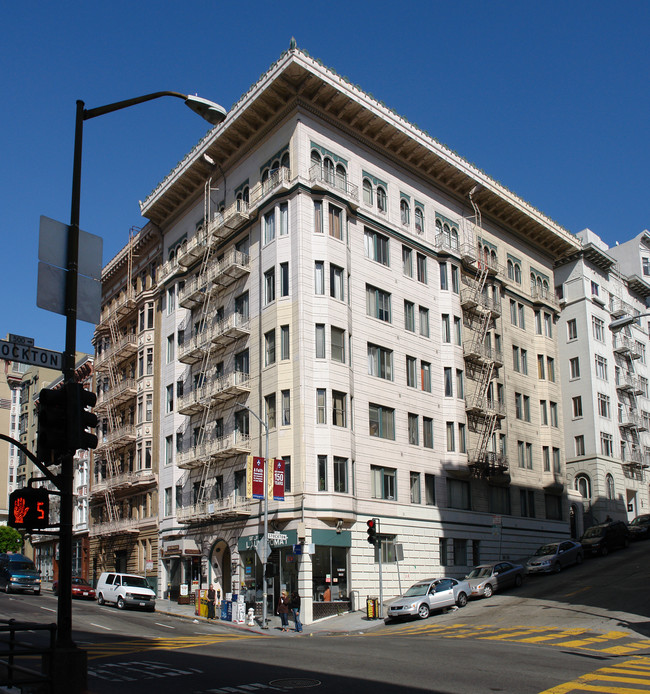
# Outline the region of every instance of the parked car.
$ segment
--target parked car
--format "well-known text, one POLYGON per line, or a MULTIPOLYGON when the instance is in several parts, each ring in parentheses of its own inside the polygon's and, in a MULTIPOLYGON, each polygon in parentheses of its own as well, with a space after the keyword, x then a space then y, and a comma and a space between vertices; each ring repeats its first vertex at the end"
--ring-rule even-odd
POLYGON ((100 577, 96 587, 97 600, 100 606, 106 603, 114 603, 120 610, 128 606, 142 607, 151 611, 155 611, 155 592, 151 589, 145 577, 125 573, 103 572, 100 577))
POLYGON ((633 540, 639 540, 648 539, 650 536, 650 514, 643 514, 645 515, 638 516, 628 524, 628 530, 630 534, 630 538, 633 540))
POLYGON ((522 584, 525 570, 522 565, 504 561, 481 565, 474 568, 466 577, 471 589, 471 596, 489 598, 495 592, 511 586, 519 587, 522 584))
POLYGON ((470 589, 467 581, 460 581, 456 579, 443 577, 426 579, 414 584, 405 592, 403 596, 395 601, 389 606, 387 614, 389 620, 409 616, 425 619, 429 616, 430 612, 452 606, 462 607, 466 605, 470 589))
POLYGON ((580 539, 585 556, 599 554, 604 557, 612 550, 628 547, 630 543, 630 534, 626 524, 621 521, 612 521, 589 527, 580 539))
MULTIPOLYGON (((73 575, 72 580, 71 590, 73 598, 85 598, 94 600, 96 596, 95 590, 91 587, 87 581, 81 577, 73 575)), ((52 588, 53 592, 58 595, 58 581, 54 581, 52 588)))
POLYGON ((550 543, 541 546, 527 562, 526 567, 527 574, 540 573, 559 573, 562 569, 574 564, 582 564, 584 554, 580 543, 572 540, 567 540, 563 541, 550 543))
POLYGON ((31 559, 21 554, 15 553, 4 553, 0 555, 0 587, 7 593, 18 591, 30 591, 37 595, 41 593, 41 581, 40 572, 35 566, 31 559))

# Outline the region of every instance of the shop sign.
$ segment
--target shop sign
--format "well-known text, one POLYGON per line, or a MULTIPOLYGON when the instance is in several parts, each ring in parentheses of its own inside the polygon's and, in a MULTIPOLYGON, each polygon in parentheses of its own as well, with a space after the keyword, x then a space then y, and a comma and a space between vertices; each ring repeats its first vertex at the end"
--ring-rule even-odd
POLYGON ((184 548, 183 553, 184 555, 199 556, 201 555, 201 550, 197 549, 184 548))
POLYGON ((180 595, 185 597, 189 595, 189 589, 187 584, 181 584, 180 587, 180 595))
POLYGON ((283 546, 287 545, 289 540, 288 535, 280 532, 272 532, 268 534, 268 539, 271 544, 275 546, 283 546))

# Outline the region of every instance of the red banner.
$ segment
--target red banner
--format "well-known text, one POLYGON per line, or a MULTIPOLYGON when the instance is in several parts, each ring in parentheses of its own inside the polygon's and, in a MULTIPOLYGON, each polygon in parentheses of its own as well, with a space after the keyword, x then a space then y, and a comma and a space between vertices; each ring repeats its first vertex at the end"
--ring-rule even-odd
POLYGON ((275 459, 273 462, 273 499, 277 501, 284 501, 285 485, 285 461, 282 459, 275 459))
POLYGON ((263 499, 265 490, 264 488, 265 476, 265 460, 261 457, 253 457, 252 466, 252 498, 257 499, 263 499))

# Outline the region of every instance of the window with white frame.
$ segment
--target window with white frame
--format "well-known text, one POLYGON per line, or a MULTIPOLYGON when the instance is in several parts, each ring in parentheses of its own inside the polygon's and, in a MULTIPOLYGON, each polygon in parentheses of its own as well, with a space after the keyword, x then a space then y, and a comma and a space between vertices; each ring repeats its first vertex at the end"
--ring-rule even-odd
POLYGON ((334 326, 331 326, 331 360, 342 363, 346 363, 345 350, 345 330, 334 326))
POLYGON ((595 355, 595 369, 596 377, 603 380, 607 380, 607 359, 599 355, 595 355))
POLYGON ((265 214, 263 218, 264 230, 264 243, 267 244, 275 239, 275 208, 269 212, 265 214))
POLYGON ((325 344, 325 324, 315 324, 315 355, 317 359, 323 359, 326 357, 325 344))
POLYGON ((389 241, 388 237, 368 228, 365 228, 364 234, 365 256, 385 266, 389 266, 389 241))
POLYGON ((405 330, 411 332, 415 332, 415 305, 412 301, 404 300, 404 312, 405 330))
POLYGON ((366 287, 366 301, 367 315, 389 323, 391 322, 391 297, 390 293, 367 284, 366 287))
POLYGON ((275 267, 268 269, 264 274, 265 300, 265 305, 269 305, 271 303, 275 301, 275 267))
POLYGON ((316 391, 317 424, 326 424, 327 422, 326 416, 327 406, 326 389, 318 388, 316 391))
POLYGON ((408 413, 408 434, 409 444, 414 445, 419 445, 419 418, 417 414, 412 413, 408 413))
POLYGON ((395 439, 395 409, 381 405, 369 403, 369 435, 375 437, 393 440, 395 439))
POLYGON ((393 351, 389 349, 376 345, 368 343, 367 347, 368 355, 368 374, 391 381, 393 380, 393 351))
POLYGON ((265 343, 265 367, 275 363, 276 359, 275 340, 275 329, 267 332, 264 337, 265 343))
POLYGON ((600 342, 605 342, 605 324, 603 320, 595 316, 592 316, 592 331, 594 339, 600 342))
POLYGON ((396 469, 392 468, 376 466, 371 466, 371 490, 372 498, 391 500, 397 500, 397 494, 396 485, 397 477, 397 473, 396 469))
POLYGON ((412 249, 407 246, 403 245, 402 248, 402 256, 403 274, 408 277, 413 277, 413 253, 412 249))
POLYGON ((417 359, 414 357, 406 355, 406 381, 407 387, 417 388, 417 359))

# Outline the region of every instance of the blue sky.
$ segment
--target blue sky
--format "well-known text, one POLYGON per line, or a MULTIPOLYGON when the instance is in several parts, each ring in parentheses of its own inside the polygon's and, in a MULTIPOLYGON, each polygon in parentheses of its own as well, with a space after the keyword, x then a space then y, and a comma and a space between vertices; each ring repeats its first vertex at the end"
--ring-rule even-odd
MULTIPOLYGON (((648 135, 650 2, 555 2, 400 2, 267 2, 229 3, 205 0, 92 3, 62 0, 55 3, 29 1, 2 4, 0 11, 0 148, 3 257, 0 261, 1 318, 0 336, 11 333, 34 337, 36 346, 57 350, 64 349, 64 318, 35 307, 39 215, 69 222, 75 101, 82 98, 88 108, 160 90, 196 93, 230 108, 296 37, 298 45, 454 150, 572 232, 589 226, 610 245, 628 239, 649 227, 650 203, 647 179, 650 145, 648 135)), ((81 217, 81 228, 104 238, 104 264, 128 241, 129 228, 143 226, 138 204, 206 132, 209 126, 174 99, 161 99, 85 123, 81 217)), ((91 352, 92 326, 79 322, 78 347, 91 352)))

